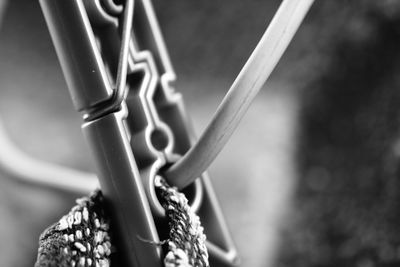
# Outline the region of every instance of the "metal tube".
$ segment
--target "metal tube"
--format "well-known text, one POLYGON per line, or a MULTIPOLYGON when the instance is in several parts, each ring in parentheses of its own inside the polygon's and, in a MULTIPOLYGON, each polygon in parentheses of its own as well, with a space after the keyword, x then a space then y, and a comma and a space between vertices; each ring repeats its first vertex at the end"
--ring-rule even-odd
POLYGON ((90 108, 110 98, 112 94, 112 90, 109 83, 101 56, 96 43, 85 9, 81 0, 70 0, 66 1, 54 0, 39 0, 45 18, 62 67, 75 108, 80 111, 90 108))
POLYGON ((121 250, 119 254, 124 260, 124 266, 141 267, 162 267, 161 254, 161 247, 153 244, 160 243, 155 225, 147 199, 130 146, 128 138, 125 133, 122 121, 123 111, 119 111, 105 116, 97 120, 83 124, 83 131, 94 156, 99 178, 101 188, 107 202, 107 206, 112 216, 118 238, 115 239, 121 250))

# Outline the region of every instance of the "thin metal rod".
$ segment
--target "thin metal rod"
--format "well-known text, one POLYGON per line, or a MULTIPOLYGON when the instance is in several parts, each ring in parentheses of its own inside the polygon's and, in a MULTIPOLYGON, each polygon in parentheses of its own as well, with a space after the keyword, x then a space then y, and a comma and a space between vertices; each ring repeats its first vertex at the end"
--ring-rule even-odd
POLYGON ((133 22, 134 0, 127 0, 124 9, 124 15, 123 20, 121 48, 119 57, 119 61, 116 82, 116 92, 117 96, 116 97, 120 100, 119 105, 122 102, 125 92, 126 83, 128 68, 129 45, 130 43, 133 22))
POLYGON ((232 85, 229 91, 218 108, 211 122, 195 145, 177 162, 165 171, 164 175, 169 182, 179 188, 183 188, 191 183, 205 171, 223 148, 231 136, 253 100, 264 84, 277 64, 293 37, 312 4, 314 0, 284 0, 257 46, 232 85))
POLYGON ((9 175, 10 178, 14 178, 22 182, 55 189, 75 194, 87 194, 95 189, 99 187, 97 178, 94 174, 81 171, 61 166, 33 158, 20 150, 10 141, 0 120, 0 170, 9 175))
POLYGON ((114 93, 111 99, 102 105, 97 109, 86 115, 84 118, 87 122, 98 118, 104 115, 114 111, 119 108, 124 98, 126 91, 126 82, 128 70, 129 45, 131 39, 133 22, 134 4, 134 0, 126 0, 124 7, 124 10, 122 26, 122 34, 121 47, 119 57, 117 73, 116 82, 115 86, 114 93))

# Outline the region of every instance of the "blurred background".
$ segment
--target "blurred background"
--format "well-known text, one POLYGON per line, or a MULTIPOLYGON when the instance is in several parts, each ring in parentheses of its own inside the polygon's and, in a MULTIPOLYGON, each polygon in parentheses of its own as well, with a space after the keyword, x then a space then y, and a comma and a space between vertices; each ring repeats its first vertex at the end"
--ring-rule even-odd
MULTIPOLYGON (((398 171, 399 78, 400 8, 396 1, 339 0, 316 2, 274 73, 248 112, 237 131, 210 169, 210 175, 244 266, 396 266, 400 257, 398 171)), ((26 0, 0 1, 1 12, 0 44, 0 119, 11 140, 21 149, 33 157, 86 171, 93 171, 93 164, 80 130, 81 117, 74 109, 38 3, 26 0)), ((202 131, 266 28, 281 1, 273 0, 222 0, 206 1, 184 0, 153 0, 154 5, 177 76, 176 88, 184 97, 187 108, 198 134, 202 131)), ((38 237, 43 230, 67 212, 74 203, 75 196, 17 182, 0 171, 0 256, 3 266, 32 266, 36 258, 38 237)))

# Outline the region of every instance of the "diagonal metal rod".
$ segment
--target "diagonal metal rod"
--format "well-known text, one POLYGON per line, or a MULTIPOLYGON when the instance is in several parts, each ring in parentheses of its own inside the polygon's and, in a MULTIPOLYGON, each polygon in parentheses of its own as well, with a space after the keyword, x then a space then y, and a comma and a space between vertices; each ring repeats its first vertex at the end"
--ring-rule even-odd
POLYGON ((280 6, 269 26, 248 60, 232 85, 229 91, 218 108, 212 120, 195 145, 177 162, 169 168, 165 170, 163 174, 169 182, 179 188, 183 188, 191 183, 205 171, 223 148, 231 136, 253 100, 264 84, 277 64, 293 37, 312 4, 314 0, 284 0, 280 6))
POLYGON ((15 146, 10 140, 7 135, 5 129, 0 120, 0 171, 8 175, 7 177, 13 178, 25 183, 37 185, 79 195, 91 192, 98 187, 98 181, 96 175, 51 163, 34 158, 28 155, 15 146))
POLYGON ((126 91, 126 83, 128 71, 129 47, 130 42, 132 34, 134 6, 134 0, 126 0, 123 11, 122 26, 122 34, 121 45, 118 62, 118 66, 115 87, 113 96, 102 106, 94 111, 89 113, 84 116, 85 121, 90 121, 98 118, 110 112, 114 111, 119 108, 124 99, 126 91))
MULTIPOLYGON (((34 184, 72 193, 83 194, 87 194, 95 189, 98 185, 98 181, 95 174, 85 172, 39 160, 31 157, 18 149, 7 137, 4 129, 0 123, 0 156, 0 170, 19 180, 30 184, 34 184)), ((134 0, 127 0, 124 7, 121 47, 120 51, 116 82, 112 108, 116 105, 120 105, 124 97, 125 91, 128 68, 129 44, 131 39, 133 18, 134 0)))
POLYGON ((124 7, 124 12, 122 30, 121 50, 120 51, 116 82, 116 98, 122 102, 125 92, 126 83, 128 68, 129 46, 132 34, 133 18, 134 4, 134 0, 127 0, 124 7))

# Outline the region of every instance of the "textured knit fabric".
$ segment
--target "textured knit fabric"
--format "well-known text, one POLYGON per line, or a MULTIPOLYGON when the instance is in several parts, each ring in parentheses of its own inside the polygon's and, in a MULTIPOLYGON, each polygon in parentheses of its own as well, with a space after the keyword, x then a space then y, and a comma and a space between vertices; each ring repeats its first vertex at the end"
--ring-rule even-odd
POLYGON ((90 266, 103 267, 110 266, 111 242, 108 219, 102 207, 102 195, 100 191, 96 191, 89 197, 82 198, 77 200, 77 205, 66 215, 62 217, 60 221, 46 229, 40 238, 38 256, 35 267, 72 266, 90 266))
MULTIPOLYGON (((40 237, 38 256, 35 267, 44 267, 85 266, 104 267, 111 265, 111 253, 115 250, 112 244, 112 237, 108 217, 103 208, 103 198, 100 191, 96 191, 89 197, 78 199, 75 207, 57 223, 49 227, 40 237)), ((166 211, 166 214, 170 228, 169 239, 161 243, 167 245, 167 252, 164 261, 165 267, 208 267, 208 253, 205 244, 206 239, 198 216, 191 210, 186 197, 175 188, 168 185, 163 178, 157 177, 156 182, 156 187, 160 196, 160 201, 166 211)))
POLYGON ((169 221, 170 232, 169 233, 168 252, 164 260, 165 266, 168 267, 173 267, 177 266, 186 267, 190 266, 197 267, 205 267, 209 266, 208 259, 208 253, 205 244, 206 237, 203 232, 203 227, 201 226, 199 217, 191 210, 187 199, 184 194, 178 192, 176 188, 169 186, 163 178, 157 177, 155 182, 156 188, 160 189, 161 201, 169 221))

